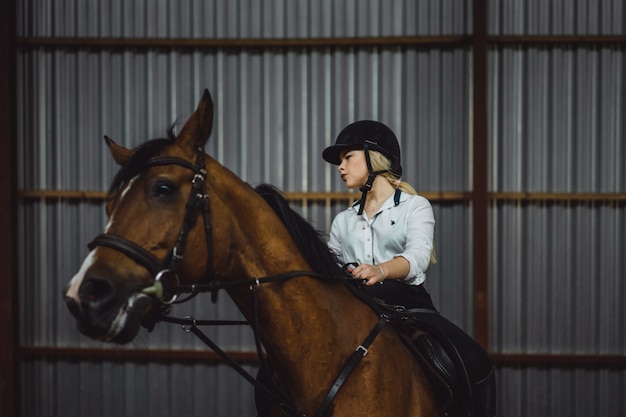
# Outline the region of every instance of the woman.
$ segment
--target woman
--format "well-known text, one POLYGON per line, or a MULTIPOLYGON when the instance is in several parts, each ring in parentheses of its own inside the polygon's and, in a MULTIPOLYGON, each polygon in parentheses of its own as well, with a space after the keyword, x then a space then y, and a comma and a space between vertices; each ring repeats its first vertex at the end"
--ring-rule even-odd
MULTIPOLYGON (((336 216, 332 223, 328 245, 354 278, 363 280, 366 293, 388 304, 402 305, 408 308, 424 308, 435 310, 430 296, 424 287, 425 272, 429 265, 435 261, 433 239, 435 222, 432 208, 428 200, 418 195, 408 183, 400 181, 402 173, 400 148, 394 132, 382 123, 368 120, 362 120, 349 125, 340 132, 335 143, 324 150, 322 156, 327 162, 337 165, 342 179, 349 189, 359 189, 362 193, 360 200, 336 216)), ((454 343, 463 361, 471 383, 473 416, 495 416, 495 379, 492 365, 486 353, 472 338, 451 322, 438 314, 432 315, 437 329, 448 337, 454 343)))

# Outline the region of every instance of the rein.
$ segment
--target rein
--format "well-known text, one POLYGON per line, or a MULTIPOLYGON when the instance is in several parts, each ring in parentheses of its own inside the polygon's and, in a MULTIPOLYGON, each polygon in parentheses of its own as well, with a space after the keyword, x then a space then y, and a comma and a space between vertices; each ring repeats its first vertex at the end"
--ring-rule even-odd
MULTIPOLYGON (((179 157, 153 157, 146 162, 144 169, 156 166, 177 165, 192 170, 194 174, 191 191, 186 204, 183 221, 174 246, 169 257, 162 261, 140 246, 122 237, 108 233, 100 234, 87 245, 90 250, 103 246, 119 251, 147 269, 154 278, 154 284, 140 291, 155 298, 162 305, 156 320, 178 324, 188 333, 192 333, 201 340, 219 356, 222 360, 262 392, 268 398, 279 405, 283 412, 290 416, 307 417, 299 412, 289 398, 280 388, 274 378, 271 378, 273 387, 269 388, 258 381, 229 356, 197 327, 201 325, 251 325, 254 335, 257 352, 261 366, 267 366, 258 332, 257 290, 261 284, 284 281, 297 277, 307 276, 319 279, 328 279, 322 275, 304 270, 296 270, 275 275, 231 282, 221 282, 212 269, 213 262, 211 213, 210 198, 206 191, 206 171, 203 153, 198 149, 195 165, 179 157), (248 286, 253 295, 253 304, 254 318, 253 323, 242 321, 196 320, 190 317, 183 319, 167 317, 171 304, 184 302, 203 292, 210 292, 212 301, 216 303, 218 290, 248 286), (207 249, 206 282, 199 284, 181 284, 178 275, 178 268, 183 259, 187 238, 197 219, 199 211, 203 217, 207 249), (183 299, 178 299, 181 294, 189 294, 183 299)), ((315 417, 324 417, 338 392, 359 362, 368 352, 368 348, 389 321, 387 315, 381 314, 377 323, 366 338, 354 351, 328 391, 315 417)))

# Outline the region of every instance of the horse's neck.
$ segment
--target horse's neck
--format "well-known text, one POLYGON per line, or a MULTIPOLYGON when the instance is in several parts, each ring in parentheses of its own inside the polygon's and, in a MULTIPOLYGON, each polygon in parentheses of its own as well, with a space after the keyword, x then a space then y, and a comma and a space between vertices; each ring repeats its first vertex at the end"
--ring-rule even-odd
MULTIPOLYGON (((294 398, 299 398, 305 406, 319 406, 325 392, 332 384, 347 357, 360 345, 378 320, 368 307, 357 301, 345 287, 338 283, 326 282, 312 277, 302 276, 284 282, 261 284, 256 290, 255 296, 249 288, 235 295, 237 303, 249 320, 258 320, 261 339, 272 364, 282 383, 294 398), (251 301, 253 296, 257 297, 258 312, 251 311, 251 301)), ((302 269, 303 264, 286 262, 279 267, 279 272, 285 272, 302 269)), ((271 253, 259 260, 264 265, 263 259, 271 258, 271 253)), ((272 263, 271 268, 281 265, 272 263)))
MULTIPOLYGON (((332 384, 331 375, 342 366, 346 357, 357 348, 377 322, 377 318, 368 307, 357 301, 343 285, 304 276, 285 281, 261 284, 258 288, 241 287, 228 292, 248 320, 258 320, 261 338, 271 360, 285 385, 289 387, 294 395, 316 398, 323 394, 315 391, 325 389, 332 384), (330 372, 311 372, 311 367, 322 366, 330 372), (257 310, 253 306, 253 297, 257 297, 257 310)), ((228 194, 228 200, 221 209, 235 212, 227 238, 231 247, 225 267, 223 279, 237 280, 259 278, 293 271, 312 270, 297 249, 287 230, 271 209, 252 189, 224 171, 219 176, 220 195, 228 194)))
MULTIPOLYGON (((347 289, 339 284, 325 283, 310 277, 298 277, 282 283, 261 285, 257 290, 259 332, 273 368, 277 371, 283 385, 288 387, 292 397, 310 401, 314 404, 319 404, 320 398, 330 386, 347 358, 363 341, 376 322, 376 318, 368 308, 354 299, 347 289)), ((248 294, 246 299, 251 301, 252 295, 248 294)))

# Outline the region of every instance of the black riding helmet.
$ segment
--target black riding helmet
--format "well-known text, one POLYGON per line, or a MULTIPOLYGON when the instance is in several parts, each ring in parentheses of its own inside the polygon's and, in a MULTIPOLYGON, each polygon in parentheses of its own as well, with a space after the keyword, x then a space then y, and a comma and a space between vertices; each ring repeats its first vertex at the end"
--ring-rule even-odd
POLYGON ((365 151, 365 157, 369 175, 367 181, 361 189, 362 196, 359 202, 360 207, 358 212, 359 216, 363 211, 367 194, 372 187, 375 177, 386 171, 373 171, 370 159, 369 150, 377 151, 389 159, 391 165, 387 172, 389 172, 397 178, 400 178, 402 174, 400 147, 396 137, 392 130, 387 126, 380 122, 369 120, 362 120, 353 123, 345 127, 339 134, 334 145, 328 147, 322 152, 323 159, 330 163, 337 165, 341 165, 341 154, 351 150, 361 149, 365 151))
POLYGON ((328 162, 339 166, 341 162, 341 153, 351 150, 358 149, 364 149, 378 151, 390 160, 391 166, 389 170, 392 174, 398 178, 402 176, 401 157, 401 153, 398 141, 393 131, 387 126, 380 122, 369 120, 362 120, 353 123, 345 127, 339 134, 334 144, 324 149, 322 156, 328 162))

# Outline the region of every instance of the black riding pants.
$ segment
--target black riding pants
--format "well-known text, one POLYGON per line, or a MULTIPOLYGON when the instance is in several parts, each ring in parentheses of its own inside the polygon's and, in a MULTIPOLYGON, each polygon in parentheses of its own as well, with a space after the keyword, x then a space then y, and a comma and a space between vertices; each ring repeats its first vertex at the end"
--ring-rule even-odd
MULTIPOLYGON (((465 366, 471 383, 477 383, 487 377, 492 368, 492 362, 483 348, 470 336, 460 328, 440 314, 429 314, 423 319, 428 321, 427 324, 437 329, 451 340, 458 351, 465 366)), ((373 298, 382 300, 385 304, 396 305, 402 305, 408 309, 415 308, 425 308, 435 310, 430 295, 423 286, 408 285, 399 281, 389 280, 380 284, 364 287, 364 291, 373 298)))

